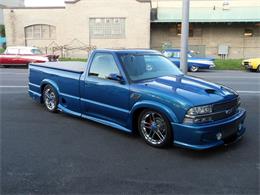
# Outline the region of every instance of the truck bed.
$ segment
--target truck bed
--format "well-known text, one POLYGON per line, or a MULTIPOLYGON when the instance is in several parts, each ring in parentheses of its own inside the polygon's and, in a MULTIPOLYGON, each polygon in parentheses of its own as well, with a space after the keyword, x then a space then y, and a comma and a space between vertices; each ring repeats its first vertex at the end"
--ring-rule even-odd
POLYGON ((72 62, 54 62, 38 63, 32 63, 29 65, 33 66, 37 66, 49 68, 54 69, 67 71, 79 73, 83 73, 85 69, 87 62, 80 62, 74 61, 72 62))

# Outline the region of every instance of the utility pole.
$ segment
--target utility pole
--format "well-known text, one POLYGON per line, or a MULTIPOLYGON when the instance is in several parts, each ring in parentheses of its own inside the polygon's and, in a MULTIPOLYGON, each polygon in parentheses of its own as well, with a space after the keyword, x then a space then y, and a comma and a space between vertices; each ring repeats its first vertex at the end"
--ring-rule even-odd
POLYGON ((189 14, 190 0, 182 0, 182 18, 181 35, 181 51, 180 68, 184 74, 187 74, 188 67, 187 64, 188 45, 189 33, 189 14))

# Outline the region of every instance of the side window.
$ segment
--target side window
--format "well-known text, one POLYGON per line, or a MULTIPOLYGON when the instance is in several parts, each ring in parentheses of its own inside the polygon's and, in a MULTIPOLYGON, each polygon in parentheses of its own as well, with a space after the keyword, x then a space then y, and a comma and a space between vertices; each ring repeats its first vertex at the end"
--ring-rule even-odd
POLYGON ((174 52, 173 55, 173 57, 178 58, 180 57, 180 52, 174 52))
POLYGON ((112 55, 107 53, 97 53, 95 55, 90 68, 89 75, 90 76, 95 76, 99 78, 106 79, 107 79, 110 74, 116 74, 120 75, 120 73, 115 61, 112 55))
POLYGON ((18 49, 14 48, 9 48, 8 50, 7 48, 6 54, 11 54, 9 55, 13 54, 11 55, 17 55, 18 53, 18 49))
POLYGON ((26 54, 32 54, 29 49, 20 49, 19 54, 25 55, 26 54))
POLYGON ((172 52, 168 51, 164 51, 163 54, 164 56, 168 58, 172 57, 172 52))

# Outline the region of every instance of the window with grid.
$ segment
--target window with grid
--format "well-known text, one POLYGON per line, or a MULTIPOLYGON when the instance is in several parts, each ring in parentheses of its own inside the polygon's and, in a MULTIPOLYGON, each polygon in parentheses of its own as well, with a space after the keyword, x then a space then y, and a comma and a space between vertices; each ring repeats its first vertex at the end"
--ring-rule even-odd
POLYGON ((90 18, 90 34, 91 38, 102 39, 118 39, 125 38, 125 18, 90 18))
POLYGON ((25 27, 25 37, 27 40, 30 39, 44 40, 51 39, 55 39, 56 37, 56 27, 51 25, 41 24, 35 24, 37 25, 33 25, 25 27))

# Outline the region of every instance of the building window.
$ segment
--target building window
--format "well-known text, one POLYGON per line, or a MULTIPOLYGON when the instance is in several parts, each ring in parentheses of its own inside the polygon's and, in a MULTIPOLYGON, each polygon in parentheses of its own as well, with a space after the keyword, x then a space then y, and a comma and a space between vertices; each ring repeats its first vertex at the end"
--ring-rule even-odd
MULTIPOLYGON (((181 23, 180 23, 178 24, 177 25, 177 30, 176 31, 178 36, 181 36, 181 23)), ((190 23, 189 28, 189 37, 193 37, 193 27, 190 23)))
POLYGON ((27 40, 30 39, 44 40, 55 39, 56 37, 56 27, 51 25, 41 24, 36 24, 38 25, 33 25, 25 27, 25 37, 27 40))
POLYGON ((125 38, 125 18, 90 18, 90 34, 91 38, 102 39, 116 39, 125 38))
POLYGON ((245 37, 252 37, 253 35, 253 30, 251 29, 245 29, 244 34, 245 37))

